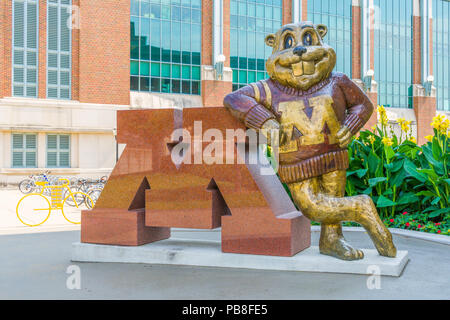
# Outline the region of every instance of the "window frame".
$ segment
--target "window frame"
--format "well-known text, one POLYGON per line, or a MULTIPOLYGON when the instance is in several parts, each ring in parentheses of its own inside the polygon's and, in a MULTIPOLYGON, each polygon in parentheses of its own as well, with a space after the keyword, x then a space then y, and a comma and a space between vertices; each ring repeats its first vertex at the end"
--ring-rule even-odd
POLYGON ((201 1, 199 1, 200 7, 191 3, 187 4, 183 2, 166 4, 162 1, 151 0, 153 1, 132 0, 132 6, 130 14, 130 91, 137 92, 201 95, 201 74, 202 14, 201 1), (181 35, 185 26, 189 26, 189 49, 182 47, 186 44, 181 35), (156 40, 152 42, 152 27, 157 31, 153 34, 160 33, 156 40), (142 56, 142 47, 149 47, 148 56, 142 56), (142 30, 142 22, 148 23, 148 29, 144 34, 142 30), (188 12, 189 21, 183 21, 183 12, 188 12), (164 36, 171 39, 166 46, 163 42, 164 36), (178 30, 180 38, 176 38, 177 42, 172 41, 178 30), (174 18, 174 8, 178 10, 178 19, 174 18), (189 62, 185 61, 184 53, 189 53, 189 62), (179 69, 179 77, 174 77, 174 70, 179 69), (142 12, 143 2, 147 7, 148 11, 142 12), (193 43, 198 44, 198 51, 194 50, 193 43), (170 29, 169 35, 162 30, 170 29), (174 52, 178 52, 176 60, 174 58, 174 52), (142 42, 142 38, 148 38, 146 42, 142 42), (131 33, 133 23, 135 32, 131 33), (181 72, 189 68, 188 73, 181 72), (194 20, 199 15, 200 21, 194 20), (200 41, 193 41, 197 36, 200 41), (152 45, 157 49, 152 51, 152 45), (153 57, 152 52, 158 57, 153 57), (172 31, 176 25, 176 31, 172 31), (193 12, 199 14, 194 16, 193 12), (154 7, 159 10, 154 11, 154 7), (165 17, 164 13, 169 13, 165 17))
MULTIPOLYGON (((436 88, 436 107, 438 111, 450 112, 450 54, 448 51, 440 49, 445 49, 444 44, 446 41, 450 46, 450 31, 445 29, 444 21, 440 21, 441 16, 445 16, 445 9, 447 9, 450 14, 450 1, 434 0, 433 3, 433 63, 434 85, 436 88), (437 25, 439 21, 441 24, 437 25)), ((450 17, 447 16, 447 24, 450 29, 450 17)))
POLYGON ((39 69, 38 71, 39 62, 39 0, 13 0, 11 3, 12 7, 11 46, 11 96, 15 97, 34 98, 38 98, 39 76, 39 69), (24 40, 23 47, 15 47, 15 11, 14 7, 16 2, 20 2, 24 3, 24 21, 23 30, 24 40), (28 48, 28 7, 29 3, 36 4, 36 48, 32 49, 28 48), (15 81, 14 71, 16 67, 23 68, 23 82, 17 82, 15 81), (28 69, 34 69, 35 71, 36 82, 31 86, 29 85, 28 78, 28 69), (36 65, 30 67, 28 64, 28 52, 34 52, 36 56, 36 65), (15 51, 23 51, 23 64, 15 64, 15 51), (35 87, 35 95, 32 96, 27 94, 28 87, 35 87), (21 95, 15 94, 15 88, 21 86, 22 86, 23 92, 21 95))
POLYGON ((36 133, 13 132, 11 135, 11 168, 37 168, 38 166, 38 134, 36 133), (16 135, 20 135, 23 137, 22 144, 22 148, 14 148, 14 136, 16 135), (29 152, 34 152, 35 156, 34 160, 34 164, 33 166, 29 166, 27 165, 26 154, 29 152), (18 166, 14 165, 14 153, 18 153, 19 152, 23 153, 22 154, 22 165, 18 166), (35 136, 35 147, 33 148, 27 148, 27 140, 26 136, 35 136))
POLYGON ((69 49, 68 53, 61 50, 61 36, 62 32, 61 25, 61 10, 66 10, 71 12, 72 8, 72 0, 67 0, 71 4, 64 4, 59 0, 47 0, 46 20, 47 26, 46 31, 47 35, 46 42, 46 99, 68 100, 72 99, 72 49, 72 29, 69 29, 69 40, 68 38, 69 45, 69 49), (51 7, 57 7, 57 40, 58 50, 53 50, 49 49, 50 40, 49 39, 50 32, 49 31, 50 26, 49 19, 49 11, 51 7), (61 85, 61 72, 68 72, 69 76, 69 85, 61 85), (49 57, 52 53, 57 56, 57 67, 49 67, 49 57), (57 76, 57 84, 49 84, 49 72, 56 72, 57 76), (67 55, 69 60, 69 68, 61 68, 61 57, 67 55), (57 97, 49 96, 49 90, 57 90, 57 97), (68 97, 62 97, 61 94, 62 90, 68 90, 68 97))
POLYGON ((72 143, 70 134, 48 133, 46 135, 46 168, 71 168, 71 143, 72 143), (62 152, 68 152, 68 166, 62 166, 60 163, 60 153, 62 152), (60 146, 60 137, 63 136, 67 136, 68 138, 68 149, 61 149, 60 146), (49 152, 56 152, 56 165, 54 166, 49 165, 48 160, 49 162, 49 158, 48 156, 49 152), (56 142, 56 149, 49 149, 49 145, 48 142, 49 136, 55 136, 57 137, 56 142))
POLYGON ((413 61, 413 24, 412 20, 413 14, 413 3, 408 0, 401 0, 404 2, 393 2, 385 0, 374 0, 376 10, 375 15, 374 53, 375 79, 378 84, 378 103, 382 105, 397 108, 402 108, 413 109, 413 92, 412 94, 413 70, 414 66, 413 61), (400 15, 400 20, 394 17, 394 5, 403 9, 395 12, 395 14, 400 15), (388 3, 390 7, 381 7, 380 2, 384 2, 388 3), (400 69, 400 63, 405 63, 406 67, 400 69), (406 30, 406 34, 402 35, 404 30, 406 30), (397 36, 398 41, 394 41, 397 36), (387 48, 388 44, 392 47, 387 48), (398 30, 398 34, 394 33, 398 30), (394 78, 398 76, 398 80, 394 78))
POLYGON ((265 36, 270 33, 275 33, 283 23, 283 5, 282 1, 268 3, 243 0, 230 0, 230 67, 233 73, 232 86, 233 91, 245 86, 250 82, 254 82, 268 78, 266 67, 266 62, 273 49, 265 45, 264 40, 265 36), (266 12, 271 9, 271 16, 266 19, 266 12), (274 17, 275 9, 281 15, 278 17, 274 17), (248 46, 249 42, 255 42, 253 47, 248 46))

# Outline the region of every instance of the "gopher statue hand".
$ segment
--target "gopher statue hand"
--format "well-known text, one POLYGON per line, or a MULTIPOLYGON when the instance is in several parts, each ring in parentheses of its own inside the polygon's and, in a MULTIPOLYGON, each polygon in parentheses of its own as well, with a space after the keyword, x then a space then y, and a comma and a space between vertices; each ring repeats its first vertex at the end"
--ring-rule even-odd
POLYGON ((339 141, 339 146, 342 148, 346 148, 349 144, 353 135, 349 128, 345 126, 342 126, 340 130, 338 132, 336 136, 339 141))
POLYGON ((271 145, 272 139, 275 137, 279 137, 279 144, 281 145, 285 142, 286 138, 286 136, 280 128, 280 126, 279 122, 273 119, 268 119, 263 125, 260 130, 261 133, 266 137, 268 146, 269 145, 271 145))

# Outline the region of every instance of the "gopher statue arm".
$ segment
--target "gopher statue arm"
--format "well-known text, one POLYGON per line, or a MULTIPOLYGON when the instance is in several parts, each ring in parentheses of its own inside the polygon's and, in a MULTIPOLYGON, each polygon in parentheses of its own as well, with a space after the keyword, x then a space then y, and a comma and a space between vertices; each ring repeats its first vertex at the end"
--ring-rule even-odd
MULTIPOLYGON (((262 129, 264 124, 266 126, 270 124, 275 126, 278 124, 275 120, 274 114, 256 101, 254 89, 250 86, 246 86, 238 90, 227 95, 224 100, 224 105, 232 114, 234 116, 241 121, 248 127, 257 130, 262 129)), ((270 129, 276 129, 275 127, 270 129)))
POLYGON ((365 124, 369 119, 374 110, 374 106, 365 93, 351 80, 347 76, 343 74, 339 82, 339 87, 341 88, 347 103, 347 114, 343 126, 337 135, 341 147, 345 147, 351 142, 351 137, 357 133, 365 124))

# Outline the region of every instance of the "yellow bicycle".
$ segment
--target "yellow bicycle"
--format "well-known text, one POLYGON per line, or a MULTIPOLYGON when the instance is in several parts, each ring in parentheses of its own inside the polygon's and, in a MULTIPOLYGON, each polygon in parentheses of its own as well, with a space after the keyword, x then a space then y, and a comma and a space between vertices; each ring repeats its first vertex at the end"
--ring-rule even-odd
POLYGON ((75 224, 81 224, 81 214, 79 210, 84 203, 89 210, 94 206, 94 202, 89 195, 83 192, 72 192, 69 186, 70 183, 68 179, 62 178, 58 180, 62 182, 60 185, 48 185, 47 181, 36 182, 36 185, 42 188, 39 193, 33 193, 26 195, 19 200, 16 209, 16 213, 19 220, 24 224, 31 227, 38 226, 44 223, 50 216, 51 211, 60 209, 64 218, 69 222, 75 224), (43 195, 46 189, 50 189, 50 192, 51 202, 43 195), (64 189, 68 189, 68 194, 63 200, 64 189), (73 207, 66 205, 70 201, 73 207))

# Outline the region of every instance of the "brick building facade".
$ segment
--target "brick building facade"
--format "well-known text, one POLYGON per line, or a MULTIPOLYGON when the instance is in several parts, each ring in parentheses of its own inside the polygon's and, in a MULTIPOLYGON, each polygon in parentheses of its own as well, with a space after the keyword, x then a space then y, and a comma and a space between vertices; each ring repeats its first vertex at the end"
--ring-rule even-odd
MULTIPOLYGON (((58 174, 71 175, 98 176, 109 173, 122 146, 117 149, 115 138, 116 111, 129 108, 208 107, 220 106, 225 95, 238 87, 267 76, 264 69, 264 60, 270 53, 261 38, 283 24, 304 20, 329 24, 330 31, 326 39, 338 52, 338 71, 344 72, 367 92, 374 104, 387 104, 390 121, 400 117, 412 121, 413 131, 420 144, 431 131, 430 122, 437 112, 449 114, 449 66, 444 48, 448 49, 450 4, 445 0, 401 0, 397 3, 383 0, 122 0, 1 0, 0 8, 0 183, 11 183, 21 179, 23 175, 47 168, 58 174), (401 67, 399 80, 395 72, 397 51, 401 67), (440 15, 433 19, 437 7, 440 15), (436 86, 430 85, 434 75, 436 86), (398 17, 389 13, 401 12, 398 17), (439 76, 434 74, 438 65, 439 76)), ((372 126, 377 121, 375 113, 366 127, 372 126)))

